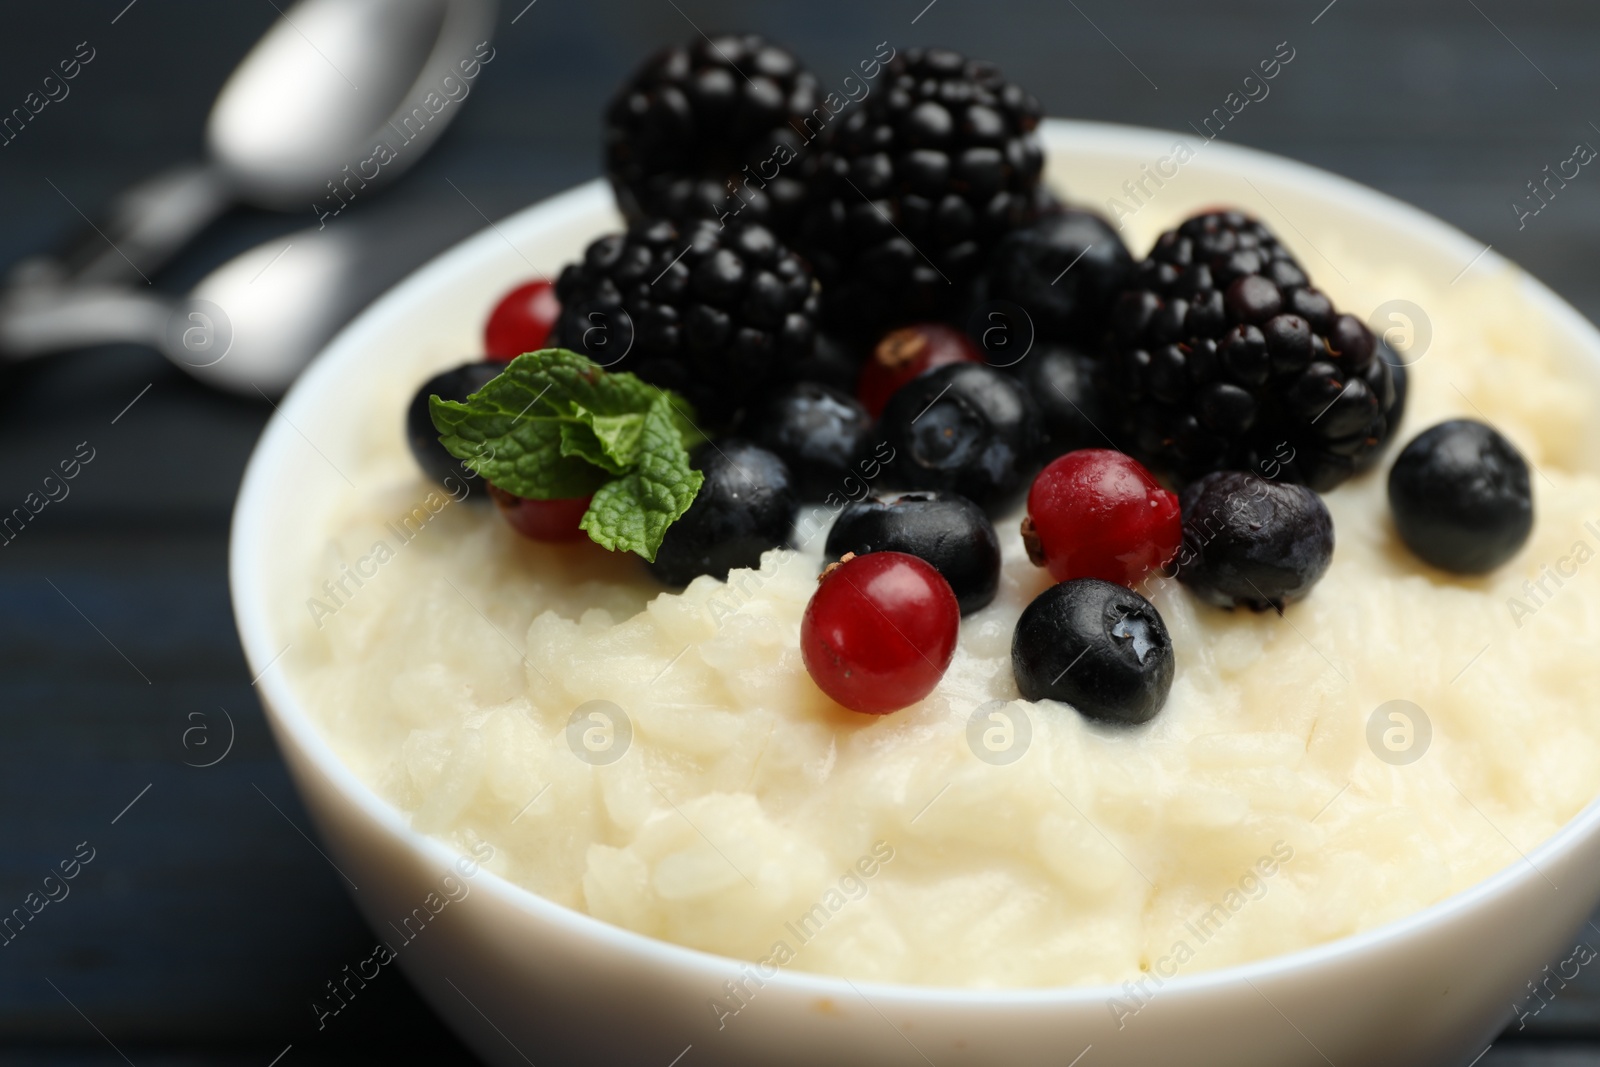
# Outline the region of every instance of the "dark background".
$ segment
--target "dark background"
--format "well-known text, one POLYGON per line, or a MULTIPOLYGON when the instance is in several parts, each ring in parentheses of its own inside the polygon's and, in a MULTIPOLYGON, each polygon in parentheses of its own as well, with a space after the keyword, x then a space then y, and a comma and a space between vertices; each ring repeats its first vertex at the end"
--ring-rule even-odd
MULTIPOLYGON (((472 1062, 398 976, 377 982, 318 1034, 308 1004, 329 977, 370 950, 367 935, 337 876, 300 831, 310 829, 267 734, 234 633, 225 578, 227 525, 240 470, 271 409, 205 392, 148 350, 107 346, 0 373, 0 512, 8 512, 83 440, 96 452, 70 490, 0 551, 0 912, 10 910, 83 840, 97 851, 66 899, 45 909, 0 955, 0 1062, 11 1064, 263 1064, 331 1063, 415 1055, 437 1062, 472 1062), (227 759, 202 770, 228 736, 224 708, 238 733, 227 759), (201 725, 212 749, 184 746, 184 731, 201 725)), ((388 193, 356 203, 341 221, 407 252, 372 265, 371 284, 383 285, 491 219, 598 173, 599 108, 630 66, 653 47, 721 28, 754 29, 792 47, 830 85, 881 42, 951 44, 1000 63, 1054 114, 1187 130, 1285 39, 1298 54, 1266 105, 1248 108, 1223 136, 1345 174, 1432 211, 1526 266, 1592 318, 1600 314, 1600 175, 1585 171, 1520 232, 1510 203, 1544 167, 1569 157, 1577 140, 1600 144, 1600 4, 1470 0, 1363 0, 1199 3, 1194 0, 965 0, 789 3, 674 0, 507 0, 501 12, 495 57, 437 150, 388 193)), ((116 0, 47 3, 7 2, 0 34, 0 112, 8 112, 85 39, 98 51, 63 102, 50 105, 0 156, 0 268, 57 240, 122 186, 198 152, 210 99, 243 53, 279 14, 267 0, 116 0)), ((1600 979, 1587 973, 1481 1059, 1482 1066, 1600 1064, 1600 979)), ((155 282, 178 291, 238 250, 312 222, 309 207, 292 217, 238 210, 155 282)))

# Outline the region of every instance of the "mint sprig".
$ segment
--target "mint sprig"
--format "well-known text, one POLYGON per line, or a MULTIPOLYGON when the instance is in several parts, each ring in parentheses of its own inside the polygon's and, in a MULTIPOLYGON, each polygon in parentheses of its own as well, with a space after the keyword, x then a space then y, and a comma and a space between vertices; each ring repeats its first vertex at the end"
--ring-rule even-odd
POLYGON ((688 448, 704 438, 694 425, 692 409, 680 396, 644 382, 631 373, 610 373, 584 357, 560 348, 518 355, 502 373, 462 403, 430 397, 430 413, 445 449, 494 485, 516 496, 541 500, 594 496, 580 525, 594 541, 613 551, 631 551, 653 561, 668 527, 688 509, 703 481, 703 474, 689 466, 688 448))

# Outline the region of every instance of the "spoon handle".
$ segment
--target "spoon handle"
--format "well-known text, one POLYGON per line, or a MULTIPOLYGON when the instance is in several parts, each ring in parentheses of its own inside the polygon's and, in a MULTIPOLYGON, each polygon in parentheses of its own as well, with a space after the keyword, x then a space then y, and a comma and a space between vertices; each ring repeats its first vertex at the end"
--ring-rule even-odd
POLYGON ((100 220, 88 219, 54 254, 31 257, 15 266, 10 279, 17 284, 124 284, 149 281, 149 276, 228 207, 235 194, 224 171, 212 164, 192 163, 170 168, 144 180, 115 197, 100 220))
POLYGON ((165 351, 169 326, 177 303, 150 293, 113 286, 98 285, 68 288, 39 286, 13 288, 0 299, 0 359, 24 359, 96 344, 125 342, 147 344, 165 351))

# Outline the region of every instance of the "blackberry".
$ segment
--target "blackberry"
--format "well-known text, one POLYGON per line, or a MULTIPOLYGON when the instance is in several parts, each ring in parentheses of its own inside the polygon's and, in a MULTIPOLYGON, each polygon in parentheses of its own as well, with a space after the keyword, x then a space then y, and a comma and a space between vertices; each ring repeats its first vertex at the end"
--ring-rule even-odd
POLYGON ((1389 362, 1377 357, 1379 342, 1359 319, 1339 312, 1265 226, 1235 211, 1201 214, 1162 235, 1112 309, 1115 348, 1109 370, 1128 444, 1150 467, 1186 482, 1218 469, 1250 470, 1327 492, 1367 464, 1401 416, 1401 402, 1389 362))
POLYGON ((566 266, 555 284, 562 311, 552 331, 550 343, 579 352, 611 370, 627 371, 688 397, 711 427, 726 426, 744 405, 793 375, 793 368, 813 354, 817 291, 809 268, 765 227, 752 224, 726 226, 703 220, 679 227, 660 219, 593 242, 580 262, 566 266))
POLYGON ((1357 473, 1376 466, 1388 444, 1393 440, 1400 425, 1408 394, 1408 364, 1379 336, 1377 342, 1377 357, 1388 365, 1393 382, 1395 399, 1390 415, 1386 417, 1385 430, 1377 448, 1370 451, 1357 463, 1357 473))
POLYGON ((1044 156, 1035 132, 1041 114, 1037 101, 986 63, 968 60, 953 51, 912 49, 889 61, 878 88, 827 130, 812 201, 798 238, 824 285, 828 321, 853 336, 878 336, 888 328, 922 320, 949 319, 960 311, 996 243, 1009 231, 1033 220, 1040 208, 1038 192, 1044 156))
POLYGON ((804 151, 804 120, 812 117, 819 103, 818 81, 788 52, 754 35, 727 35, 666 49, 646 61, 610 102, 605 114, 605 166, 623 213, 632 223, 662 217, 680 220, 738 214, 742 221, 762 221, 785 233, 805 203, 807 176, 815 171, 816 154, 804 151))

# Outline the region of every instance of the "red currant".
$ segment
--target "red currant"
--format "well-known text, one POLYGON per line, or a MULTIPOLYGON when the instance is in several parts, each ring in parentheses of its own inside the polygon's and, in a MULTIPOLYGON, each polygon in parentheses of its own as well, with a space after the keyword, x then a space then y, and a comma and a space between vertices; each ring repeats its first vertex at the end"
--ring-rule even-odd
POLYGON ((885 714, 918 702, 934 689, 952 660, 958 636, 960 615, 958 602, 947 581, 928 562, 905 553, 886 551, 857 556, 848 553, 825 571, 802 619, 801 648, 807 670, 820 689, 846 708, 869 714, 885 714))
POLYGON ((547 542, 564 542, 576 540, 584 535, 578 525, 589 506, 591 498, 539 500, 518 497, 489 483, 487 491, 511 526, 524 536, 536 541, 547 542))
POLYGON ((1176 556, 1182 542, 1182 521, 1178 496, 1160 487, 1143 465, 1121 452, 1105 449, 1083 449, 1058 457, 1037 476, 1029 492, 1023 537, 1033 563, 1046 567, 1057 582, 1091 577, 1132 587, 1151 569, 1163 566, 1176 556))
POLYGON ((543 348, 561 310, 553 288, 549 281, 539 280, 522 285, 505 295, 491 313, 485 327, 485 349, 488 359, 508 361, 518 355, 543 348))
POLYGON ((861 370, 857 385, 858 398, 874 418, 879 416, 892 395, 901 387, 928 371, 948 364, 962 362, 983 362, 982 354, 967 335, 954 327, 938 323, 925 323, 897 329, 882 338, 861 370))

